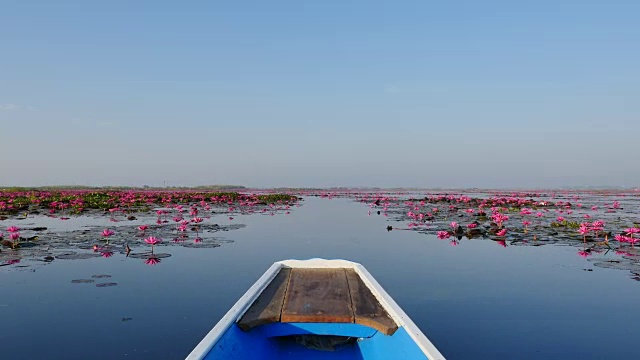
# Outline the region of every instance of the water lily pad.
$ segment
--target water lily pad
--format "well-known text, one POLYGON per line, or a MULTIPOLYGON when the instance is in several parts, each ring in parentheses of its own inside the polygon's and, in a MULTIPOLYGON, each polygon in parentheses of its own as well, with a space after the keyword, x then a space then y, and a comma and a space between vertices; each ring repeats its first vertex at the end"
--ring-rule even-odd
MULTIPOLYGON (((128 256, 131 258, 142 259, 146 259, 152 256, 151 252, 146 252, 142 253, 132 253, 128 256)), ((157 258, 166 258, 171 257, 171 254, 165 253, 156 253, 152 255, 157 258)))
POLYGON ((88 279, 74 279, 76 280, 72 280, 71 283, 92 283, 96 280, 88 279))
POLYGON ((99 287, 101 288, 104 287, 110 287, 115 286, 118 284, 114 282, 110 282, 108 283, 99 283, 94 286, 99 287))
POLYGON ((89 259, 102 256, 98 253, 61 253, 63 254, 59 254, 55 255, 55 258, 59 259, 68 260, 89 259))
POLYGON ((181 244, 182 247, 189 248, 216 248, 221 246, 220 244, 216 243, 199 242, 199 243, 190 242, 186 242, 181 244))
POLYGON ((113 276, 104 274, 99 274, 97 275, 92 275, 92 278, 110 278, 113 276))

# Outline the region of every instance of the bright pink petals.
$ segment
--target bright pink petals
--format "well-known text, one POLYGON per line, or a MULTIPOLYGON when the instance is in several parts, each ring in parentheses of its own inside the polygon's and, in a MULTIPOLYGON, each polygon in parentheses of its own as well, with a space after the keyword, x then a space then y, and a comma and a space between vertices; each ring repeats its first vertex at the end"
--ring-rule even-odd
POLYGON ((153 236, 151 236, 143 240, 146 242, 146 243, 152 245, 152 246, 157 244, 161 242, 161 239, 153 236))

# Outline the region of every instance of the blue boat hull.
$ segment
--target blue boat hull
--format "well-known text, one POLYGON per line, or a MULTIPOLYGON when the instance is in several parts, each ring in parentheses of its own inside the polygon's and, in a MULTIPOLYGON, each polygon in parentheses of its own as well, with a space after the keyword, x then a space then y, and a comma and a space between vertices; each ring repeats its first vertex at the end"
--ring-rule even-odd
POLYGON ((445 358, 361 264, 343 260, 310 259, 306 260, 284 260, 273 264, 247 291, 187 356, 186 360, 218 359, 259 360, 275 359, 318 360, 344 360, 348 359, 371 360, 401 359, 406 360, 445 360, 445 358), (300 293, 307 297, 301 300, 300 293), (314 293, 318 288, 323 291, 314 293))
POLYGON ((333 323, 274 323, 261 326, 248 332, 242 331, 237 324, 233 324, 210 350, 205 359, 247 359, 255 360, 278 359, 293 359, 316 360, 328 359, 335 360, 359 359, 366 360, 401 359, 412 360, 429 359, 409 335, 404 327, 400 327, 393 335, 385 335, 372 328, 357 324, 333 323), (315 348, 310 348, 299 341, 301 334, 303 338, 310 335, 328 335, 350 337, 354 340, 342 345, 337 345, 334 350, 319 350, 315 348))

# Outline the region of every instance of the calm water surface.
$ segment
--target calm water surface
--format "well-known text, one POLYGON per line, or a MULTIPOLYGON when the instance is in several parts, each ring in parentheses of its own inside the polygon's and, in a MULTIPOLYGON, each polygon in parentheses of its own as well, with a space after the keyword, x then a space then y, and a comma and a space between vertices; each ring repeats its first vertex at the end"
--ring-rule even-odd
POLYGON ((367 206, 347 199, 305 198, 303 205, 287 216, 241 215, 231 221, 224 215, 210 220, 220 224, 243 223, 246 227, 221 234, 225 239, 234 241, 213 249, 193 249, 176 246, 162 247, 161 251, 173 255, 154 266, 147 266, 142 259, 126 258, 117 252, 113 257, 82 260, 55 260, 49 264, 23 260, 19 265, 0 267, 0 359, 60 358, 71 359, 183 359, 190 351, 258 277, 275 261, 290 258, 303 259, 315 257, 349 259, 363 264, 448 359, 540 359, 573 358, 588 359, 639 358, 633 339, 640 330, 640 282, 631 281, 626 271, 598 268, 576 255, 576 248, 567 246, 501 247, 492 241, 474 240, 455 247, 432 236, 409 231, 385 231, 388 221, 382 216, 367 216, 367 206), (90 279, 94 275, 111 275, 95 282, 116 282, 117 286, 98 288, 95 283, 83 284, 71 283, 75 279, 90 279))

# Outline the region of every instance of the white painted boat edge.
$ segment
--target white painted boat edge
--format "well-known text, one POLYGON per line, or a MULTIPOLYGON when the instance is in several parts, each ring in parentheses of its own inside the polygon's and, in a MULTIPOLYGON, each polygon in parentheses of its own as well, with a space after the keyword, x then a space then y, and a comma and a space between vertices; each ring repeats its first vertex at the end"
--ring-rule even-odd
POLYGON ((424 353, 428 356, 430 360, 445 360, 445 358, 433 344, 415 324, 411 319, 400 307, 386 292, 370 273, 361 264, 356 264, 354 268, 361 278, 370 289, 381 304, 389 313, 399 326, 403 326, 407 332, 424 353))
POLYGON ((245 293, 230 309, 223 317, 192 351, 186 358, 186 360, 194 360, 203 359, 209 352, 219 339, 231 326, 235 322, 244 314, 267 286, 275 277, 283 266, 280 262, 276 262, 261 276, 255 284, 248 289, 245 293))
POLYGON ((278 263, 286 267, 293 268, 355 268, 356 265, 362 266, 358 263, 341 259, 332 259, 312 258, 314 259, 302 260, 296 260, 292 259, 280 261, 278 263))

